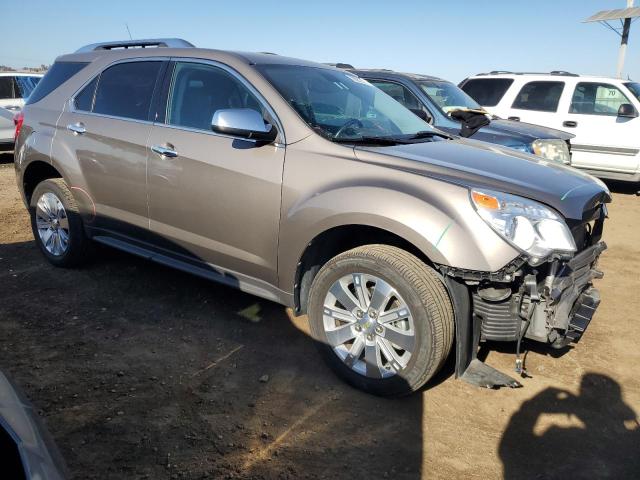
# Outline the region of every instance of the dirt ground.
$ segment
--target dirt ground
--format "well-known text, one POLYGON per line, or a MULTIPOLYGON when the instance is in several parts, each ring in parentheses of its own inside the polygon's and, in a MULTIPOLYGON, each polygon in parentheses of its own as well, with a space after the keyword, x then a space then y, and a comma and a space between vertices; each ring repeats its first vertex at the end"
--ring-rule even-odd
MULTIPOLYGON (((64 456, 73 479, 326 478, 430 478, 521 478, 640 478, 640 391, 638 338, 640 334, 640 199, 629 186, 617 184, 604 237, 609 246, 600 263, 606 277, 599 282, 603 302, 585 337, 575 347, 560 353, 529 344, 526 366, 531 375, 520 389, 482 390, 454 379, 451 364, 419 394, 400 400, 381 399, 358 392, 343 384, 324 366, 310 341, 305 317, 295 318, 279 305, 115 251, 102 248, 93 264, 78 270, 57 269, 46 263, 34 243, 25 209, 19 200, 10 155, 0 156, 0 368, 21 386, 39 411, 64 456)), ((486 362, 507 373, 513 371, 513 348, 492 344, 486 362)))

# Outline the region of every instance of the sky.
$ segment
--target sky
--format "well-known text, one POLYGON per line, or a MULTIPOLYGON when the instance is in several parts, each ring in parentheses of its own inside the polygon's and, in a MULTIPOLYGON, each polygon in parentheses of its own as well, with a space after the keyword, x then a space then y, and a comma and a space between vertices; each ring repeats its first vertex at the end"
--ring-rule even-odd
MULTIPOLYGON (((435 1, 425 0, 313 1, 263 0, 210 1, 176 0, 42 1, 0 0, 3 40, 0 44, 0 64, 18 67, 51 64, 56 56, 74 51, 83 45, 103 41, 128 39, 127 23, 133 38, 180 37, 199 47, 247 51, 265 51, 322 62, 345 62, 361 68, 384 68, 438 76, 457 82, 473 74, 494 70, 531 71, 564 70, 582 74, 615 76, 620 37, 597 23, 580 23, 597 11, 626 7, 626 0, 481 0, 435 1)), ((640 80, 640 24, 639 20, 632 27, 623 76, 640 80)))

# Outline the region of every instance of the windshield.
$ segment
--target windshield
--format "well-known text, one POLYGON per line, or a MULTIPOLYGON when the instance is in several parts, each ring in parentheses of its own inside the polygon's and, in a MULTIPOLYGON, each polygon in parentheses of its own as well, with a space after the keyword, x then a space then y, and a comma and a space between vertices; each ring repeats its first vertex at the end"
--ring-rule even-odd
POLYGON ((264 65, 256 67, 311 127, 326 138, 334 141, 355 139, 388 138, 402 136, 410 136, 429 131, 433 131, 432 127, 385 93, 365 81, 347 72, 325 68, 291 65, 264 65))
POLYGON ((35 88, 39 81, 40 81, 41 77, 37 76, 15 76, 15 80, 17 88, 16 94, 21 98, 26 99, 31 93, 35 88))
POLYGON ((634 95, 639 101, 640 99, 640 83, 634 82, 630 82, 624 84, 634 95))
POLYGON ((449 82, 433 80, 422 80, 417 82, 421 88, 443 113, 447 114, 454 110, 475 109, 483 109, 480 105, 457 86, 449 82))

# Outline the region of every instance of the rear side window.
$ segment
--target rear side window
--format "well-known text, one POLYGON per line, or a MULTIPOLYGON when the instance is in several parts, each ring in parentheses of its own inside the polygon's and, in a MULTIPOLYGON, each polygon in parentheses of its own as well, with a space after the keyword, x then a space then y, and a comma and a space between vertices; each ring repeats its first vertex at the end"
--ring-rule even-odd
POLYGON ((99 77, 96 77, 75 96, 74 102, 74 106, 76 110, 89 112, 92 111, 95 91, 98 80, 99 77))
POLYGON ((421 109, 421 106, 417 98, 405 87, 399 84, 392 82, 377 80, 367 80, 372 84, 383 91, 407 108, 415 110, 421 109))
POLYGON ((13 95, 13 77, 9 76, 0 76, 0 99, 10 99, 14 98, 13 95))
POLYGON ((158 61, 143 61, 141 62, 128 62, 115 65, 105 70, 100 76, 96 93, 93 112, 101 114, 139 120, 148 120, 151 101, 162 62, 158 61))
POLYGON ((26 104, 32 104, 40 101, 81 70, 88 65, 88 63, 72 62, 56 62, 37 85, 26 102, 26 104))
POLYGON ((513 82, 513 79, 503 78, 488 78, 484 79, 470 79, 461 86, 462 90, 470 96, 482 106, 492 107, 497 105, 513 82))
POLYGON ((15 76, 15 94, 17 98, 22 98, 26 99, 33 91, 41 79, 41 77, 31 76, 15 76))
POLYGON ((561 95, 564 88, 564 82, 548 81, 536 81, 525 84, 521 89, 513 103, 512 108, 517 109, 530 110, 548 112, 556 112, 561 95))

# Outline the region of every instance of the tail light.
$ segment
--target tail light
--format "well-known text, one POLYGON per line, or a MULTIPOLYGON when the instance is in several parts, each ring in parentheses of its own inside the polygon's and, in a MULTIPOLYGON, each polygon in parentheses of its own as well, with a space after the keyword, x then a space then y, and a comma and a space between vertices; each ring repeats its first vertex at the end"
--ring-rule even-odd
POLYGON ((14 142, 18 140, 17 139, 20 133, 24 120, 24 116, 23 112, 19 112, 14 115, 13 119, 15 126, 14 142))

